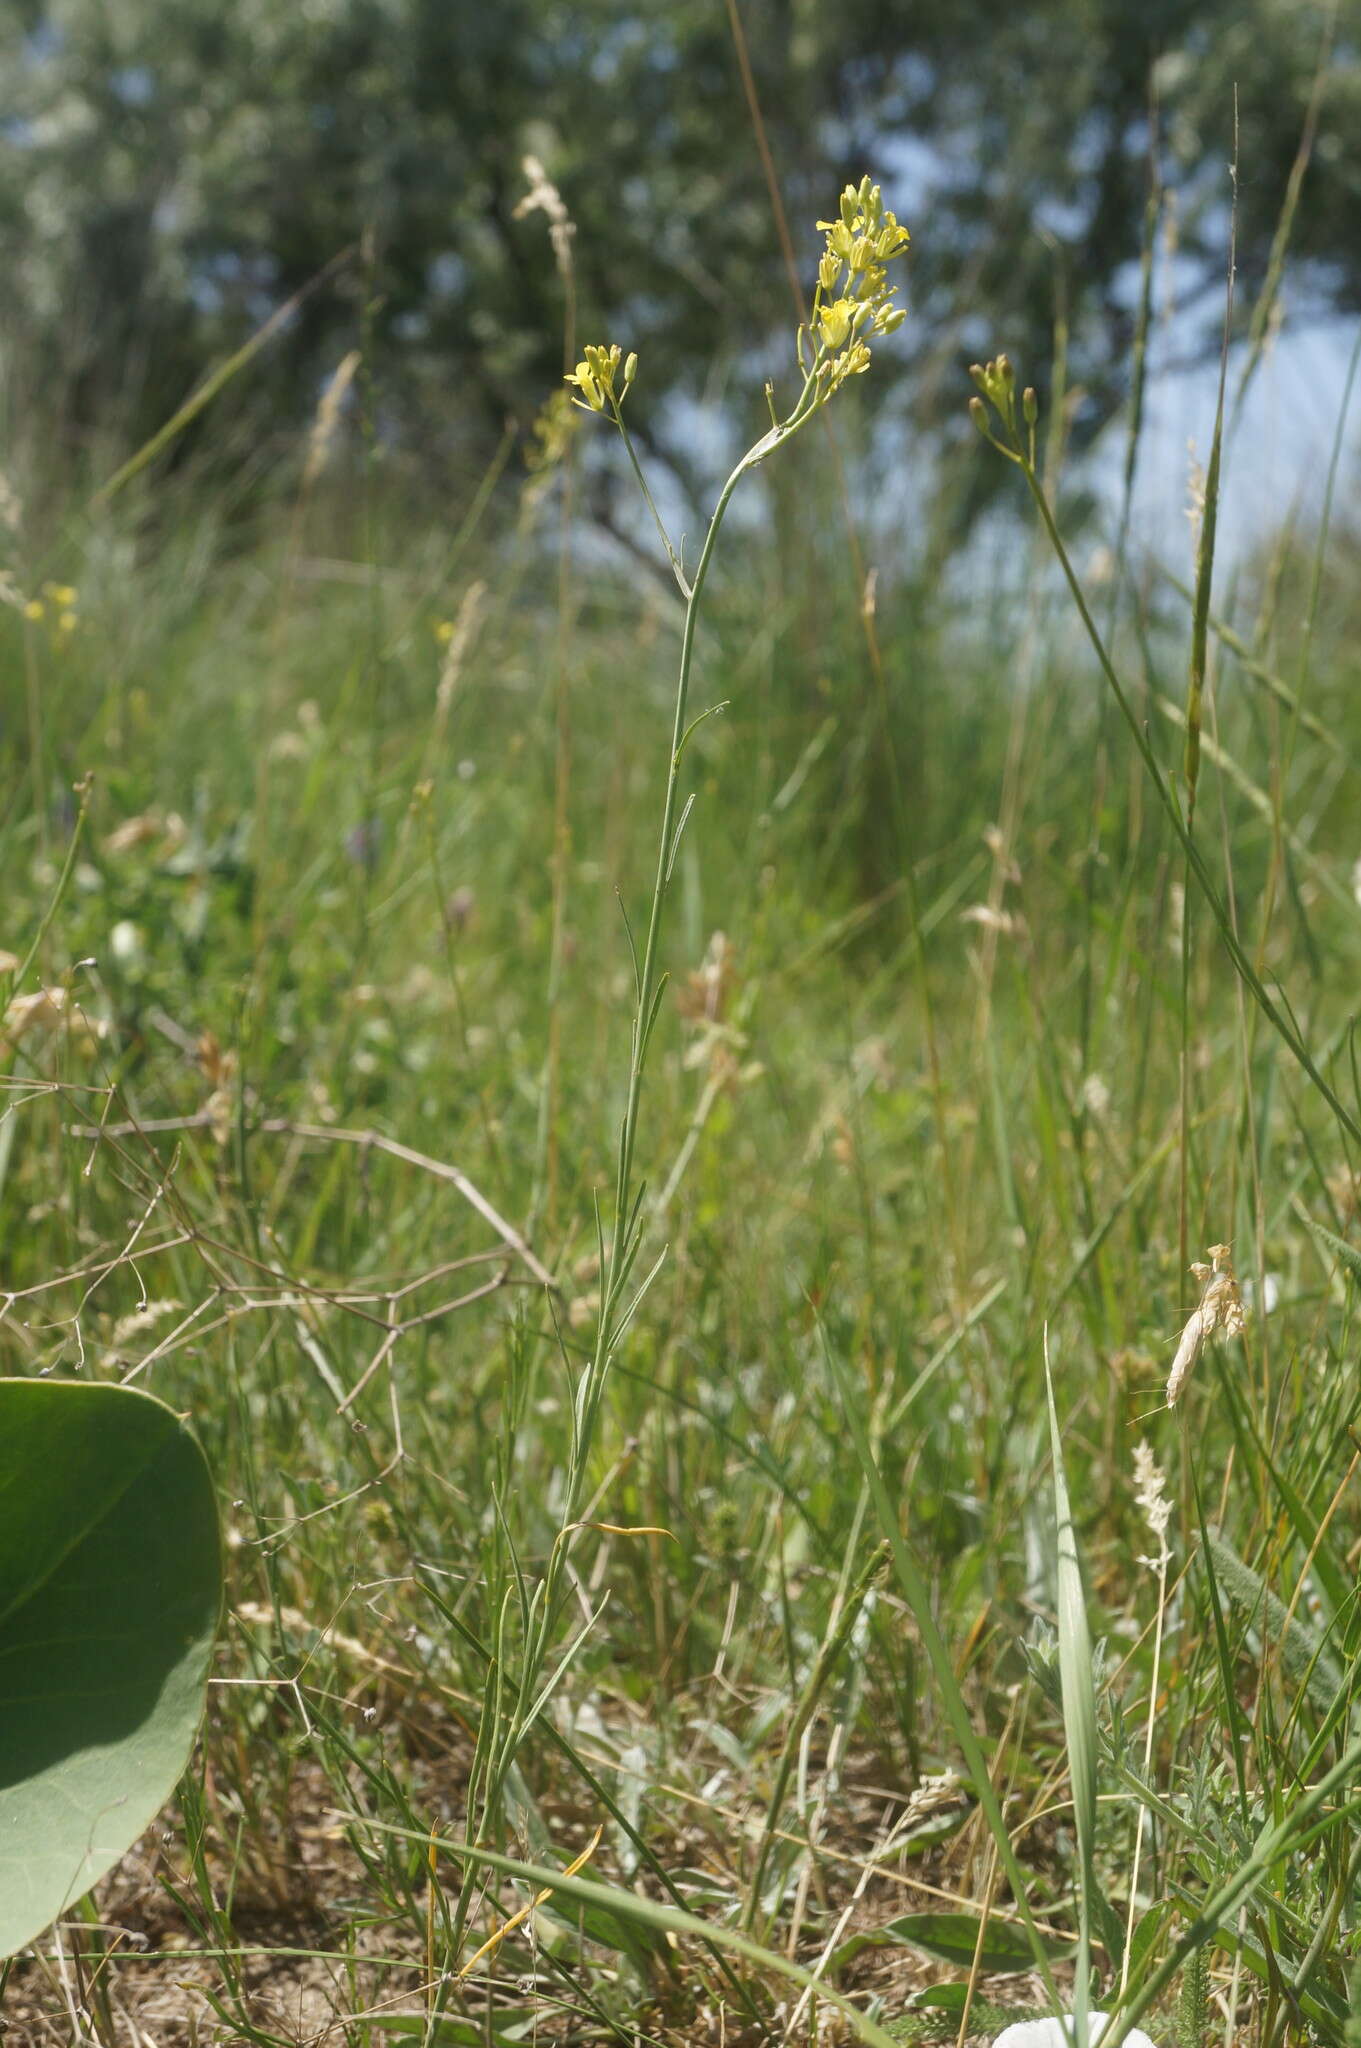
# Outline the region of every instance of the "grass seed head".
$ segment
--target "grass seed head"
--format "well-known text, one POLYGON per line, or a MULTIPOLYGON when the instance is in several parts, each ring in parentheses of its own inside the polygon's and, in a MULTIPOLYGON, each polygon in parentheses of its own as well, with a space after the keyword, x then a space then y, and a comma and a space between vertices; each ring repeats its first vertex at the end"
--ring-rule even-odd
POLYGON ((1166 1535, 1172 1512, 1172 1504, 1165 1492, 1165 1479, 1146 1440, 1142 1440, 1135 1446, 1134 1459, 1137 1503, 1158 1546, 1158 1556, 1139 1560, 1149 1564, 1153 1570, 1161 1572, 1171 1560, 1166 1535))
POLYGON ((522 169, 530 188, 513 210, 512 218, 519 220, 536 211, 542 211, 548 219, 550 240, 559 274, 566 280, 572 276, 572 242, 576 230, 559 191, 549 178, 540 160, 533 153, 522 157, 522 169))
POLYGON ((337 434, 347 395, 359 370, 362 358, 359 351, 352 350, 346 354, 329 380, 319 402, 310 437, 303 475, 303 489, 310 489, 325 468, 337 434))

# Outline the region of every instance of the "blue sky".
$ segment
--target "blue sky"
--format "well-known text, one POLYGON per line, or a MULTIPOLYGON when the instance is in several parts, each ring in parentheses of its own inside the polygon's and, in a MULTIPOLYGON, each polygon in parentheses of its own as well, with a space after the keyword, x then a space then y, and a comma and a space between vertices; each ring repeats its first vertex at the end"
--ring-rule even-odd
MULTIPOLYGON (((1312 318, 1293 328, 1288 319, 1255 373, 1228 456, 1221 499, 1220 540, 1226 566, 1271 533, 1293 512, 1309 526, 1321 511, 1346 391, 1349 362, 1357 340, 1358 318, 1312 318)), ((1176 374, 1162 373, 1152 379, 1135 504, 1135 538, 1175 569, 1178 544, 1184 567, 1190 558, 1190 526, 1181 516, 1188 501, 1188 443, 1193 441, 1202 466, 1208 459, 1214 423, 1218 365, 1209 362, 1176 374)), ((1356 460, 1361 451, 1361 394, 1353 387, 1338 467, 1335 514, 1361 513, 1356 460)), ((1245 357, 1237 350, 1230 362, 1229 391, 1232 399, 1245 357)))

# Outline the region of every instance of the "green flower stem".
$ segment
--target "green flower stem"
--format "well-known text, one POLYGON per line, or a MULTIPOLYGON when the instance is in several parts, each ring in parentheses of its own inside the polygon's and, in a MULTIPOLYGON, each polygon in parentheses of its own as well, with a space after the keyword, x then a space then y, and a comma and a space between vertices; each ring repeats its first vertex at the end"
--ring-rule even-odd
MULTIPOLYGON (((656 870, 641 963, 630 931, 637 1001, 632 1025, 628 1089, 619 1131, 612 1221, 608 1239, 597 1207, 602 1298, 594 1350, 571 1402, 571 1439, 560 1524, 541 1578, 530 1589, 517 1571, 520 1623, 524 1648, 512 1696, 483 1718, 487 1738, 478 1806, 485 1829, 497 1815, 514 1760, 585 1641, 594 1618, 576 1632, 548 1671, 561 1623, 571 1542, 581 1519, 599 1410, 613 1355, 664 1254, 624 1306, 624 1292, 642 1243, 644 1186, 634 1188, 634 1167, 644 1069, 665 983, 659 969, 661 928, 678 845, 689 806, 677 817, 681 764, 693 723, 686 724, 699 609, 725 514, 741 479, 801 428, 828 399, 838 380, 833 357, 819 346, 792 412, 755 442, 730 473, 715 504, 692 583, 688 583, 661 521, 623 421, 612 373, 619 350, 586 352, 594 381, 577 378, 592 410, 602 411, 593 394, 603 393, 686 600, 669 763, 659 833, 656 870)), ((476 1885, 475 1864, 469 1860, 453 1920, 452 1945, 459 1948, 471 1909, 476 1885)), ((496 1648, 498 1675, 506 1669, 499 1639, 496 1648)), ((510 1613, 509 1593, 499 1616, 503 1628, 510 1613)), ((470 1800, 469 1833, 482 1831, 474 1827, 470 1800)))
MULTIPOLYGON (((577 1630, 545 1677, 561 1622, 571 1541, 582 1515, 599 1407, 615 1349, 662 1259, 643 1280, 627 1309, 620 1304, 643 1238, 642 1209, 645 1187, 634 1188, 634 1165, 643 1073, 665 983, 658 966, 662 923, 684 812, 677 820, 680 768, 690 731, 687 716, 699 608, 724 517, 741 478, 798 431, 826 400, 835 386, 827 350, 819 348, 792 411, 749 448, 725 482, 714 507, 692 584, 687 585, 642 475, 612 386, 607 387, 609 405, 687 601, 653 892, 641 963, 632 941, 636 1004, 632 1027, 628 1091, 619 1131, 613 1213, 607 1253, 605 1230, 596 1209, 603 1291, 595 1347, 571 1403, 571 1440, 560 1525, 541 1578, 531 1588, 517 1572, 523 1651, 512 1694, 483 1723, 489 1732, 478 1806, 485 1827, 497 1814, 515 1758, 583 1644, 592 1622, 577 1630)), ((475 1866, 469 1861, 452 1924, 453 1946, 460 1945, 475 1894, 475 1866)), ((509 1596, 499 1619, 504 1627, 509 1615, 509 1596)), ((497 1671, 507 1666, 498 1642, 497 1671)))
MULTIPOLYGON (((619 1136, 613 1218, 607 1260, 603 1260, 602 1299, 595 1348, 575 1405, 575 1430, 563 1519, 564 1536, 577 1516, 600 1401, 612 1353, 627 1319, 620 1316, 621 1300, 641 1242, 639 1218, 642 1191, 634 1192, 634 1166, 643 1074, 662 984, 658 968, 661 930, 675 854, 680 773, 685 746, 695 639, 701 602, 724 518, 741 479, 806 424, 826 397, 826 385, 818 374, 826 353, 819 350, 791 414, 748 449, 728 477, 716 502, 687 597, 667 778, 657 850, 656 872, 641 962, 635 956, 636 1006, 632 1027, 629 1084, 619 1136)), ((560 1541, 549 1560, 541 1615, 542 1647, 546 1651, 549 1631, 554 1627, 567 1545, 560 1541)), ((614 417, 632 457, 632 448, 616 404, 614 417)))
POLYGON ((683 597, 688 603, 692 594, 691 587, 684 573, 683 565, 670 539, 653 498, 625 423, 620 405, 616 402, 613 415, 624 443, 637 484, 650 512, 683 597))

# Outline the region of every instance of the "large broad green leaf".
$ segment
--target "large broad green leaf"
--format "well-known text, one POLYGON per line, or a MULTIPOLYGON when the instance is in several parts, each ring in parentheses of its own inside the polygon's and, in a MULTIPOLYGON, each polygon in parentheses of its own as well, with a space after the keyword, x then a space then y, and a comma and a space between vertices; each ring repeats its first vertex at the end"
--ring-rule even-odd
POLYGON ((35 1937, 123 1855, 174 1789, 197 1734, 221 1596, 220 1537, 211 1480, 199 1445, 172 1411, 153 1397, 117 1386, 0 1379, 0 1956, 35 1937))
MULTIPOLYGON (((1009 1923, 990 1919, 979 1951, 980 1919, 972 1913, 925 1912, 900 1916, 884 1924, 855 1933, 834 1952, 829 1962, 829 1972, 834 1974, 867 1948, 908 1945, 954 1965, 971 1968, 977 1952, 981 1969, 994 1975, 1029 1970, 1035 1961, 1029 1935, 1009 1923)), ((1071 1944, 1045 1942, 1046 1953, 1053 1959, 1071 1952, 1071 1944)))
POLYGON ((539 2016, 527 2008, 484 2013, 476 2018, 456 2015, 390 2014, 377 2013, 368 2017, 367 2024, 374 2030, 419 2041, 421 2048, 489 2048, 518 2048, 518 2044, 533 2040, 539 2016))

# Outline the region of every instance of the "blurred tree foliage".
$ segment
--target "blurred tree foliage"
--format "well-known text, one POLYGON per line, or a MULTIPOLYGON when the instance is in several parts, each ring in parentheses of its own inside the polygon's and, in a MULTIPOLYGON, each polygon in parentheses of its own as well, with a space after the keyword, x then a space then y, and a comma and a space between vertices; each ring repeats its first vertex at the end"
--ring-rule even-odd
MULTIPOLYGON (((517 219, 526 149, 539 154, 573 214, 581 334, 626 340, 642 356, 652 432, 683 478, 693 455, 683 407, 657 405, 659 393, 694 397, 792 372, 790 297, 722 0, 309 0, 2 0, 0 225, 8 252, 5 351, 11 394, 33 388, 75 438, 113 417, 129 443, 164 419, 208 368, 344 247, 367 233, 376 257, 309 299, 252 387, 276 417, 296 427, 342 351, 373 335, 384 424, 443 459, 493 444, 508 414, 525 423, 561 372, 563 298, 540 215, 517 219)), ((1034 373, 1052 357, 1056 318, 1067 323, 1079 435, 1096 427, 1121 399, 1153 156, 1166 193, 1161 226, 1188 348, 1203 344, 1217 323, 1224 268, 1234 86, 1240 107, 1240 271, 1251 295, 1262 280, 1321 61, 1328 69, 1292 244, 1293 279, 1335 302, 1361 302, 1361 54, 1354 0, 1328 36, 1327 8, 1299 0, 916 0, 738 0, 775 161, 805 275, 839 183, 871 166, 914 231, 911 322, 894 350, 917 421, 963 418, 968 358, 1006 346, 1034 373)))

